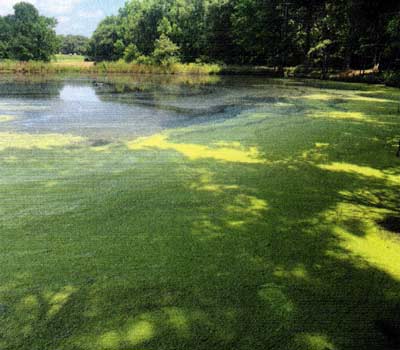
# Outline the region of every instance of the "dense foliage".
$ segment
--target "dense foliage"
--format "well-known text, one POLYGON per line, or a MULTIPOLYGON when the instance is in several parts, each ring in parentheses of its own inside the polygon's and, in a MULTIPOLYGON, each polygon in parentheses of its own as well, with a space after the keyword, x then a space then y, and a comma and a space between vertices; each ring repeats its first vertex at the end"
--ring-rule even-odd
POLYGON ((107 18, 100 23, 91 40, 89 54, 96 60, 117 60, 125 57, 130 60, 140 57, 154 56, 156 44, 162 41, 169 44, 173 56, 185 62, 204 61, 220 61, 232 64, 260 64, 278 67, 302 65, 319 67, 325 70, 329 68, 354 68, 361 69, 379 65, 392 69, 398 64, 400 57, 400 3, 396 0, 377 1, 373 0, 294 0, 289 2, 284 0, 130 0, 120 10, 118 15, 107 18))
POLYGON ((283 67, 296 66, 296 74, 306 73, 316 68, 325 76, 332 69, 382 70, 387 72, 386 77, 392 84, 396 83, 400 66, 400 2, 396 0, 387 0, 380 2, 372 0, 156 0, 128 0, 117 15, 105 18, 98 26, 91 39, 76 35, 56 36, 54 29, 57 21, 40 15, 33 5, 23 2, 14 6, 15 14, 0 17, 0 59, 12 59, 25 61, 36 60, 48 61, 59 49, 61 53, 85 55, 96 61, 117 61, 122 59, 127 62, 163 64, 197 62, 234 64, 239 65, 263 65, 277 68, 283 71, 283 67))
POLYGON ((54 28, 56 24, 55 19, 46 17, 40 15, 35 7, 28 3, 21 2, 14 6, 14 14, 3 17, 0 16, 0 59, 9 58, 24 61, 34 60, 49 61, 52 55, 57 52, 59 43, 54 28))
POLYGON ((60 52, 63 54, 71 54, 84 55, 88 52, 87 51, 89 40, 87 37, 79 35, 62 35, 58 36, 60 43, 60 52))

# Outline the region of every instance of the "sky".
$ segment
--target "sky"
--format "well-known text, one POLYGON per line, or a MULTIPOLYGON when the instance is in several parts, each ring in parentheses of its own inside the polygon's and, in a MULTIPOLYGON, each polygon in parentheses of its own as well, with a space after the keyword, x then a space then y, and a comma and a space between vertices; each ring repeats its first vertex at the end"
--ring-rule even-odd
MULTIPOLYGON (((98 23, 105 17, 109 15, 116 14, 119 8, 124 4, 126 0, 24 0, 24 2, 32 3, 39 11, 43 15, 56 18, 58 22, 56 30, 58 34, 76 34, 90 36, 96 28, 98 23)), ((13 13, 13 6, 22 0, 0 0, 0 15, 5 15, 13 13)))

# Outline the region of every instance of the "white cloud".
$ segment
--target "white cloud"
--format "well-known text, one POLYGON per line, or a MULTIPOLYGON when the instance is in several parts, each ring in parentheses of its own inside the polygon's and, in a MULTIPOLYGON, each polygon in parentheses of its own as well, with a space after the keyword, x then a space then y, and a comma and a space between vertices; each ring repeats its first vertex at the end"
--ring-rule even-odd
POLYGON ((54 15, 59 14, 64 14, 72 11, 82 0, 59 0, 53 1, 55 0, 36 0, 38 5, 38 8, 46 12, 47 13, 54 15))
POLYGON ((79 11, 78 14, 79 17, 94 19, 101 18, 105 16, 104 12, 102 10, 98 9, 99 10, 89 11, 79 11))
POLYGON ((116 11, 116 8, 124 3, 124 0, 0 0, 0 16, 13 13, 13 6, 17 3, 22 1, 31 3, 37 8, 42 15, 56 18, 58 22, 56 30, 58 34, 77 34, 90 35, 96 28, 101 19, 105 17, 111 10, 116 11))
MULTIPOLYGON (((31 3, 37 7, 40 11, 48 15, 56 15, 68 13, 72 11, 77 5, 79 5, 82 0, 23 0, 30 3, 31 3)), ((22 1, 20 0, 0 0, 0 15, 4 15, 8 14, 13 13, 13 6, 17 3, 22 1)))
POLYGON ((67 16, 58 16, 57 18, 58 24, 62 25, 71 22, 72 18, 67 16))
MULTIPOLYGON (((13 13, 13 6, 17 3, 21 1, 22 0, 0 0, 0 15, 5 15, 13 13)), ((32 3, 32 4, 36 6, 37 5, 37 1, 35 0, 27 0, 26 2, 32 3)))

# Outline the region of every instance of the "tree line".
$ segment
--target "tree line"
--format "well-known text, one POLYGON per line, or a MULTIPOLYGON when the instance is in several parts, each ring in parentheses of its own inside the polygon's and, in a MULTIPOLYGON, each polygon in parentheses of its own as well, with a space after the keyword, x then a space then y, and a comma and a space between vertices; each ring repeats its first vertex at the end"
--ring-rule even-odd
POLYGON ((89 38, 86 37, 81 35, 60 35, 58 36, 59 44, 59 52, 62 54, 67 54, 86 55, 88 50, 89 38))
POLYGON ((323 68, 354 68, 361 69, 378 65, 391 69, 398 68, 400 56, 400 2, 396 0, 377 1, 373 0, 129 0, 119 11, 118 15, 105 18, 99 25, 93 35, 89 44, 88 54, 96 61, 107 60, 148 61, 152 59, 158 61, 179 60, 186 62, 223 62, 229 64, 265 65, 279 67, 305 65, 316 65, 323 68))
POLYGON ((318 67, 325 71, 329 69, 365 69, 379 66, 381 70, 400 71, 400 2, 396 0, 377 1, 373 0, 128 0, 115 16, 108 16, 100 23, 90 39, 77 35, 57 36, 55 32, 56 19, 41 16, 33 5, 24 2, 14 5, 14 14, 0 17, 0 59, 6 58, 25 61, 32 60, 49 61, 55 53, 82 54, 95 61, 116 61, 122 59, 129 62, 167 64, 173 62, 206 62, 245 65, 264 65, 282 69, 289 66, 306 67, 318 67))

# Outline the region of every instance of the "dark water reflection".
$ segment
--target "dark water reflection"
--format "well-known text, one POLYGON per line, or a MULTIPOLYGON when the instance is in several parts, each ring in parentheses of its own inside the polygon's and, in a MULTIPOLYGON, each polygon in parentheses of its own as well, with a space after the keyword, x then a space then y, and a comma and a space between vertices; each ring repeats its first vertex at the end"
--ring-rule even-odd
POLYGON ((0 115, 10 116, 14 119, 0 125, 1 130, 35 133, 69 133, 94 138, 103 138, 114 139, 147 135, 169 128, 181 127, 206 122, 216 122, 234 117, 245 110, 270 108, 274 103, 285 102, 286 97, 299 92, 296 84, 288 84, 278 80, 273 81, 255 77, 174 77, 152 76, 130 77, 117 76, 110 78, 66 78, 55 80, 45 78, 33 80, 23 78, 19 80, 0 78, 0 115))

